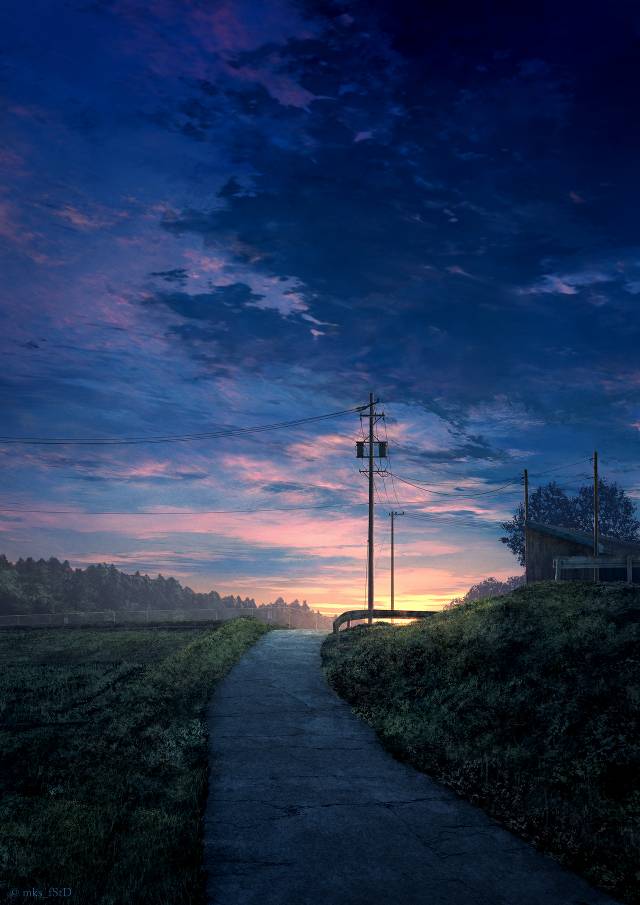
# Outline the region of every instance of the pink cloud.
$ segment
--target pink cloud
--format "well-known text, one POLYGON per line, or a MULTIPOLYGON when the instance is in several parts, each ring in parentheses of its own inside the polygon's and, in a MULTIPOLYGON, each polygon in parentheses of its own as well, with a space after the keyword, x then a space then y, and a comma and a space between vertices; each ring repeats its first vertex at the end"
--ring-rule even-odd
POLYGON ((128 218, 128 212, 123 210, 110 210, 101 206, 93 205, 92 210, 81 210, 77 207, 70 204, 65 204, 53 211, 55 216, 82 231, 95 231, 109 227, 120 221, 128 218))
POLYGON ((26 173, 24 167, 25 161, 23 157, 14 151, 6 148, 0 148, 0 170, 14 175, 26 173))
POLYGON ((225 72, 238 80, 258 83, 263 86, 272 97, 284 106, 291 106, 306 109, 316 96, 287 75, 265 68, 225 66, 225 72))
POLYGON ((12 105, 8 107, 8 112, 22 119, 30 119, 41 120, 46 117, 46 113, 43 109, 33 105, 29 106, 25 105, 12 105))
POLYGON ((246 0, 224 0, 212 9, 198 5, 192 1, 188 3, 191 28, 207 50, 228 58, 244 52, 248 52, 268 44, 282 44, 294 37, 300 40, 313 38, 317 31, 309 22, 302 19, 294 5, 283 0, 272 0, 257 7, 246 0))
MULTIPOLYGON (((191 586, 201 590, 216 589, 255 597, 259 600, 273 599, 279 594, 306 599, 328 613, 363 606, 363 571, 366 553, 366 507, 358 517, 331 512, 248 513, 244 515, 230 513, 210 514, 196 513, 185 507, 176 515, 162 514, 158 505, 158 513, 149 516, 115 515, 91 516, 75 511, 65 515, 23 514, 23 527, 84 533, 113 532, 120 540, 118 546, 126 539, 127 554, 111 554, 102 550, 74 557, 84 562, 113 561, 125 568, 136 567, 136 560, 154 564, 155 570, 181 577, 191 586), (245 577, 253 550, 268 550, 275 547, 304 555, 307 563, 304 573, 291 578, 286 569, 253 579, 245 577), (215 562, 222 556, 229 559, 235 546, 242 557, 241 579, 227 578, 225 589, 215 578, 215 562), (181 563, 182 558, 212 564, 212 575, 194 577, 192 568, 181 563), (179 548, 192 535, 197 535, 197 549, 183 554, 179 548), (165 542, 173 543, 168 551, 165 542)), ((418 527, 404 523, 399 528, 396 565, 397 607, 436 607, 465 592, 471 584, 487 574, 485 563, 496 545, 479 542, 470 561, 461 544, 442 538, 442 525, 418 527), (425 557, 460 555, 466 558, 459 564, 442 567, 422 563, 425 557)), ((381 551, 376 549, 376 603, 384 606, 388 603, 389 585, 388 545, 381 551)), ((386 544, 386 525, 378 520, 376 544, 386 544)), ((501 578, 513 573, 514 568, 491 567, 491 574, 501 578)), ((140 471, 158 473, 154 462, 143 462, 140 471)))
POLYGON ((139 54, 141 45, 145 46, 145 63, 153 72, 164 77, 187 74, 202 79, 224 78, 261 84, 280 104, 305 108, 315 96, 300 85, 289 74, 279 71, 279 61, 276 54, 271 55, 266 66, 254 67, 241 65, 241 55, 268 45, 284 45, 290 39, 305 40, 317 35, 317 26, 300 16, 295 5, 284 0, 273 0, 257 8, 247 0, 225 0, 212 6, 189 0, 178 2, 156 2, 151 4, 147 18, 141 19, 138 5, 126 0, 120 0, 116 11, 129 21, 135 33, 127 39, 126 49, 131 55, 139 54), (177 60, 174 47, 164 36, 163 29, 149 28, 151 16, 165 24, 179 18, 191 32, 200 47, 177 60))
POLYGON ((614 277, 610 274, 597 271, 588 270, 564 275, 546 274, 536 283, 524 289, 519 289, 518 292, 525 295, 546 294, 576 295, 579 289, 613 281, 614 277))
POLYGON ((45 239, 41 233, 26 228, 22 223, 16 208, 12 203, 6 200, 0 200, 0 235, 8 241, 19 251, 35 263, 42 265, 46 264, 55 266, 64 263, 51 257, 40 249, 45 239))
POLYGON ((290 457, 299 457, 307 461, 314 461, 336 452, 343 454, 351 454, 355 462, 355 448, 354 441, 349 437, 342 434, 326 434, 317 436, 312 440, 295 442, 289 445, 287 452, 290 457))
POLYGON ((255 457, 245 454, 230 453, 223 456, 221 460, 221 466, 235 475, 241 482, 260 487, 266 483, 275 482, 291 482, 293 479, 290 471, 263 458, 255 457))

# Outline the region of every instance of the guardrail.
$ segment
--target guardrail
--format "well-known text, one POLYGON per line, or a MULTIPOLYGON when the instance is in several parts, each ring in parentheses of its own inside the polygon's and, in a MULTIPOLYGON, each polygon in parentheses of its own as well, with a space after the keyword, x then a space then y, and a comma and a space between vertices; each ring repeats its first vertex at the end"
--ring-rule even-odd
POLYGON ((633 568, 640 568, 640 558, 629 555, 625 557, 587 556, 580 556, 558 557, 553 559, 555 581, 561 580, 563 571, 590 569, 595 572, 596 581, 600 568, 624 570, 627 583, 633 583, 633 568))
POLYGON ((145 609, 141 610, 73 611, 53 613, 40 613, 6 614, 0 615, 0 628, 34 627, 32 628, 142 624, 193 623, 216 621, 224 621, 244 616, 251 616, 269 624, 275 624, 293 628, 329 629, 330 618, 315 612, 286 607, 232 608, 222 606, 214 608, 171 610, 145 609))
POLYGON ((375 608, 371 610, 367 609, 359 610, 347 611, 339 615, 333 622, 333 633, 338 633, 340 625, 346 622, 350 624, 351 621, 371 618, 389 618, 410 619, 438 615, 440 611, 427 611, 379 609, 375 608))

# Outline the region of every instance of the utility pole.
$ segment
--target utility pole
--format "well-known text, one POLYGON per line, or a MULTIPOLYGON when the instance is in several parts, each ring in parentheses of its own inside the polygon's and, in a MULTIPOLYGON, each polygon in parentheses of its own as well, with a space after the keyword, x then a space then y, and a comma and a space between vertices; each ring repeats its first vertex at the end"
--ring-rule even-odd
POLYGON ((529 514, 529 496, 528 473, 528 469, 524 469, 524 547, 525 569, 525 581, 526 583, 527 559, 527 529, 529 514))
MULTIPOLYGON (((594 482, 593 489, 594 518, 593 527, 593 555, 597 558, 599 551, 599 498, 598 475, 598 453, 594 450, 593 463, 593 478, 594 482)), ((599 581, 599 569, 594 566, 594 581, 599 581)))
POLYGON ((374 475, 373 471, 374 459, 374 400, 373 393, 370 393, 369 406, 369 446, 368 493, 368 603, 369 617, 368 622, 371 626, 372 619, 371 612, 374 607, 374 475))
POLYGON ((395 596, 394 591, 394 521, 395 517, 404 515, 404 511, 402 512, 393 511, 389 513, 391 520, 391 578, 390 601, 390 607, 393 612, 394 608, 394 600, 395 596))
POLYGON ((356 441, 356 457, 362 459, 368 459, 368 469, 360 469, 360 472, 368 475, 368 530, 367 607, 369 612, 368 623, 371 624, 372 618, 371 612, 374 608, 374 485, 374 474, 387 474, 384 470, 375 467, 374 458, 382 459, 387 457, 387 441, 378 441, 375 437, 374 427, 378 418, 384 417, 384 413, 379 413, 375 411, 376 402, 373 393, 369 393, 369 403, 360 407, 361 418, 364 409, 369 409, 368 418, 369 422, 368 431, 368 440, 356 441), (365 456, 365 448, 368 442, 368 449, 365 456), (377 452, 374 445, 378 447, 377 452))

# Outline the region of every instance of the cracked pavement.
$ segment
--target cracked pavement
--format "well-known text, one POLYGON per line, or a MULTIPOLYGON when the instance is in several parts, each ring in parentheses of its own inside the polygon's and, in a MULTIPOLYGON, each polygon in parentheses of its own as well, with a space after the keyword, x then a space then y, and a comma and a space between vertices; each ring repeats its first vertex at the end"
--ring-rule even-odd
POLYGON ((249 650, 217 688, 208 711, 210 755, 209 793, 205 818, 205 864, 209 905, 387 905, 615 905, 615 902, 508 832, 483 813, 428 777, 399 762, 383 749, 375 734, 329 687, 320 664, 320 646, 326 634, 308 630, 271 631, 249 650))

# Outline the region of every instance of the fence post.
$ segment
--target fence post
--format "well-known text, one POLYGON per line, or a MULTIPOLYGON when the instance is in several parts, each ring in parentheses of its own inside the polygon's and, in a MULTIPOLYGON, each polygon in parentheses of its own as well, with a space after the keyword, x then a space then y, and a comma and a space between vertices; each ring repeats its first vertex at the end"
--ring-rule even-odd
POLYGON ((633 558, 631 554, 626 557, 626 565, 627 583, 632 584, 633 582, 633 558))
POLYGON ((554 559, 555 571, 554 581, 560 581, 561 570, 560 565, 560 560, 561 559, 558 558, 554 559))

